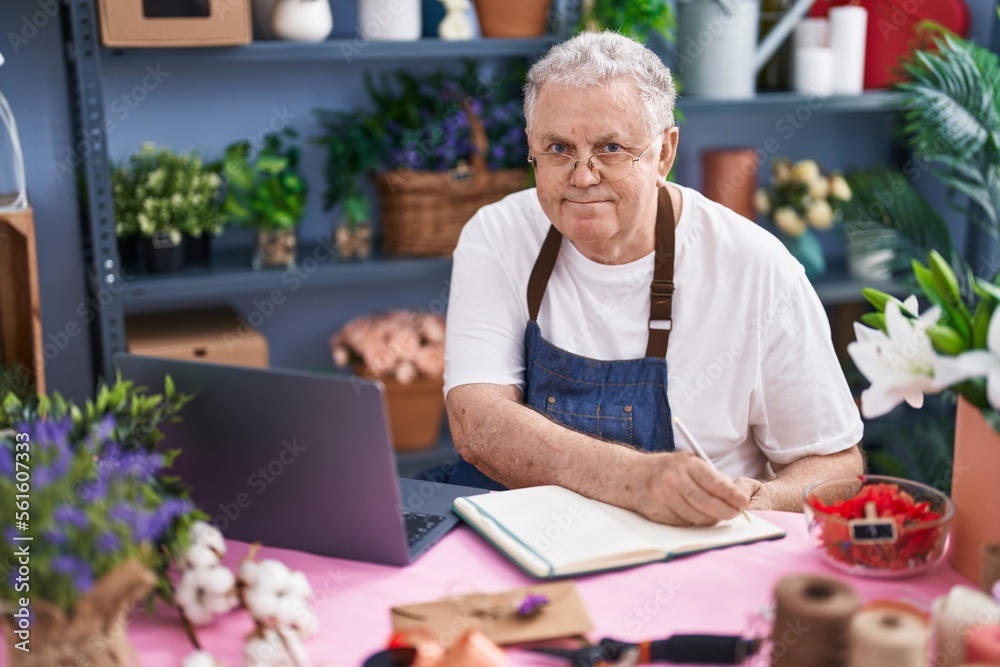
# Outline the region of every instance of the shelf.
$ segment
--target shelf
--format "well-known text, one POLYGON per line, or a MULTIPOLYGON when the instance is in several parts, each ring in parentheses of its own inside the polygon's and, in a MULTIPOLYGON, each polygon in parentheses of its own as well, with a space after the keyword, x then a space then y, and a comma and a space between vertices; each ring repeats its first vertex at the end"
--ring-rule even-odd
POLYGON ((189 61, 200 66, 221 63, 245 63, 299 61, 341 61, 347 63, 391 60, 397 62, 418 59, 512 57, 540 55, 562 38, 551 35, 537 38, 518 39, 484 38, 462 41, 451 41, 429 38, 412 41, 370 41, 366 43, 363 39, 333 39, 315 43, 307 43, 284 41, 258 41, 245 46, 204 48, 102 49, 103 58, 110 61, 161 62, 189 61))
POLYGON ((274 290, 294 291, 304 287, 309 288, 361 284, 398 283, 429 278, 445 280, 450 276, 452 258, 395 258, 376 255, 368 260, 341 260, 331 257, 328 247, 317 244, 300 244, 298 251, 298 264, 290 269, 273 269, 253 270, 250 265, 252 251, 248 248, 227 249, 213 252, 211 266, 187 267, 175 273, 151 274, 126 268, 123 277, 124 287, 122 294, 125 306, 162 304, 179 300, 198 301, 224 300, 234 296, 268 292, 274 290))
POLYGON ((678 101, 678 108, 685 113, 690 113, 693 118, 714 113, 730 114, 734 112, 777 111, 787 112, 802 106, 811 113, 834 112, 851 112, 894 111, 901 108, 902 93, 885 90, 871 90, 860 95, 820 97, 788 92, 770 93, 763 93, 747 99, 734 99, 695 97, 681 97, 678 101))
POLYGON ((830 266, 825 274, 812 282, 817 294, 824 305, 829 306, 851 303, 865 302, 862 292, 863 288, 869 287, 880 290, 898 297, 906 297, 912 289, 894 281, 853 280, 846 274, 846 268, 842 266, 830 266))

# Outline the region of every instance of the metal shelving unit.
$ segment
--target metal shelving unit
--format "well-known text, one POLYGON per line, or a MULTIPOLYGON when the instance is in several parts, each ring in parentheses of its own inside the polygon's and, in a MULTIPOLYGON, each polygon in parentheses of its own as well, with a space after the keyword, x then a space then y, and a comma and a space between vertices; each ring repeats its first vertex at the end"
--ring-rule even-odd
POLYGON ((518 57, 540 55, 560 39, 555 36, 546 36, 541 38, 517 39, 484 38, 471 41, 448 41, 426 38, 414 42, 374 41, 365 42, 359 39, 332 39, 317 43, 305 43, 274 41, 263 41, 235 47, 172 49, 100 49, 105 58, 116 60, 167 62, 197 62, 206 64, 305 61, 324 61, 348 63, 391 61, 408 61, 422 59, 518 57))
MULTIPOLYGON (((100 46, 95 5, 91 0, 71 0, 62 6, 76 139, 82 147, 86 203, 83 234, 91 295, 101 306, 94 321, 95 363, 98 373, 108 376, 113 373, 112 356, 125 348, 124 313, 131 308, 153 309, 180 301, 198 304, 223 302, 233 296, 264 293, 288 284, 285 270, 255 271, 249 267, 249 251, 231 250, 213 255, 212 265, 165 275, 121 272, 114 229, 107 142, 102 126, 106 117, 102 89, 102 65, 119 61, 151 61, 213 65, 292 61, 311 61, 347 64, 438 59, 536 57, 561 39, 555 35, 534 39, 481 39, 465 42, 424 39, 413 42, 362 42, 358 40, 329 40, 320 43, 260 42, 238 47, 169 49, 110 49, 100 46)), ((377 255, 366 261, 339 261, 317 245, 300 248, 300 266, 314 258, 302 286, 312 289, 354 284, 387 284, 427 278, 446 278, 450 271, 450 259, 391 258, 377 255)), ((764 94, 745 100, 683 98, 679 108, 700 115, 795 109, 804 103, 817 112, 845 113, 894 111, 899 105, 897 94, 875 90, 856 97, 815 98, 789 93, 764 94)), ((833 272, 816 285, 821 298, 828 305, 858 301, 862 285, 833 272)))

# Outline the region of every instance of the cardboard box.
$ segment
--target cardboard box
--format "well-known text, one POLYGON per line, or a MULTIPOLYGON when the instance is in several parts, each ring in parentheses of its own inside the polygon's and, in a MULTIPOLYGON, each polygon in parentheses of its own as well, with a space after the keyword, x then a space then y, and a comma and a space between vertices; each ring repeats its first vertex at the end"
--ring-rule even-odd
POLYGON ((126 346, 128 351, 137 354, 175 359, 199 361, 248 367, 267 368, 269 364, 268 344, 265 338, 228 308, 206 310, 136 315, 126 317, 126 346))
POLYGON ((42 336, 36 246, 32 208, 0 213, 0 349, 4 366, 22 365, 32 376, 39 394, 45 393, 44 356, 42 336))
MULTIPOLYGON (((243 45, 252 42, 251 13, 250 0, 203 0, 208 6, 207 16, 172 15, 166 17, 163 12, 170 9, 163 0, 154 4, 158 11, 152 16, 147 15, 144 0, 99 0, 99 11, 102 43, 109 47, 202 47, 243 45)), ((183 14, 188 3, 177 0, 177 12, 183 14)))

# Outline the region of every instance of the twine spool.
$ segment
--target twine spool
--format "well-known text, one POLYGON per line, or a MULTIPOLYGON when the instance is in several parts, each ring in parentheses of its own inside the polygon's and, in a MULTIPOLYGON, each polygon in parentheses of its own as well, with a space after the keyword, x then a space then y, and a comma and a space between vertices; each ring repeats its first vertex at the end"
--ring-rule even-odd
POLYGON ((864 608, 853 617, 850 626, 850 643, 848 667, 927 667, 929 654, 930 632, 927 616, 916 609, 903 603, 875 603, 864 608))
POLYGON ((843 667, 846 663, 850 621, 861 605, 860 595, 853 587, 835 579, 814 575, 792 575, 779 581, 775 589, 776 613, 772 638, 771 667, 843 667))

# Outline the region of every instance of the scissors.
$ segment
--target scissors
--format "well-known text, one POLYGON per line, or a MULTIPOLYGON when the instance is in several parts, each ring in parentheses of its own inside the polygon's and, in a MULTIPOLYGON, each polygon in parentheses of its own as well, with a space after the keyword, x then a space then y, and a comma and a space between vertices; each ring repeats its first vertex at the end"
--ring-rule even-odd
POLYGON ((665 639, 633 643, 604 638, 596 646, 587 646, 576 649, 533 647, 526 650, 566 659, 571 667, 631 667, 637 664, 646 664, 654 662, 700 664, 739 664, 758 651, 762 642, 758 639, 748 639, 738 636, 712 635, 675 635, 665 639))

